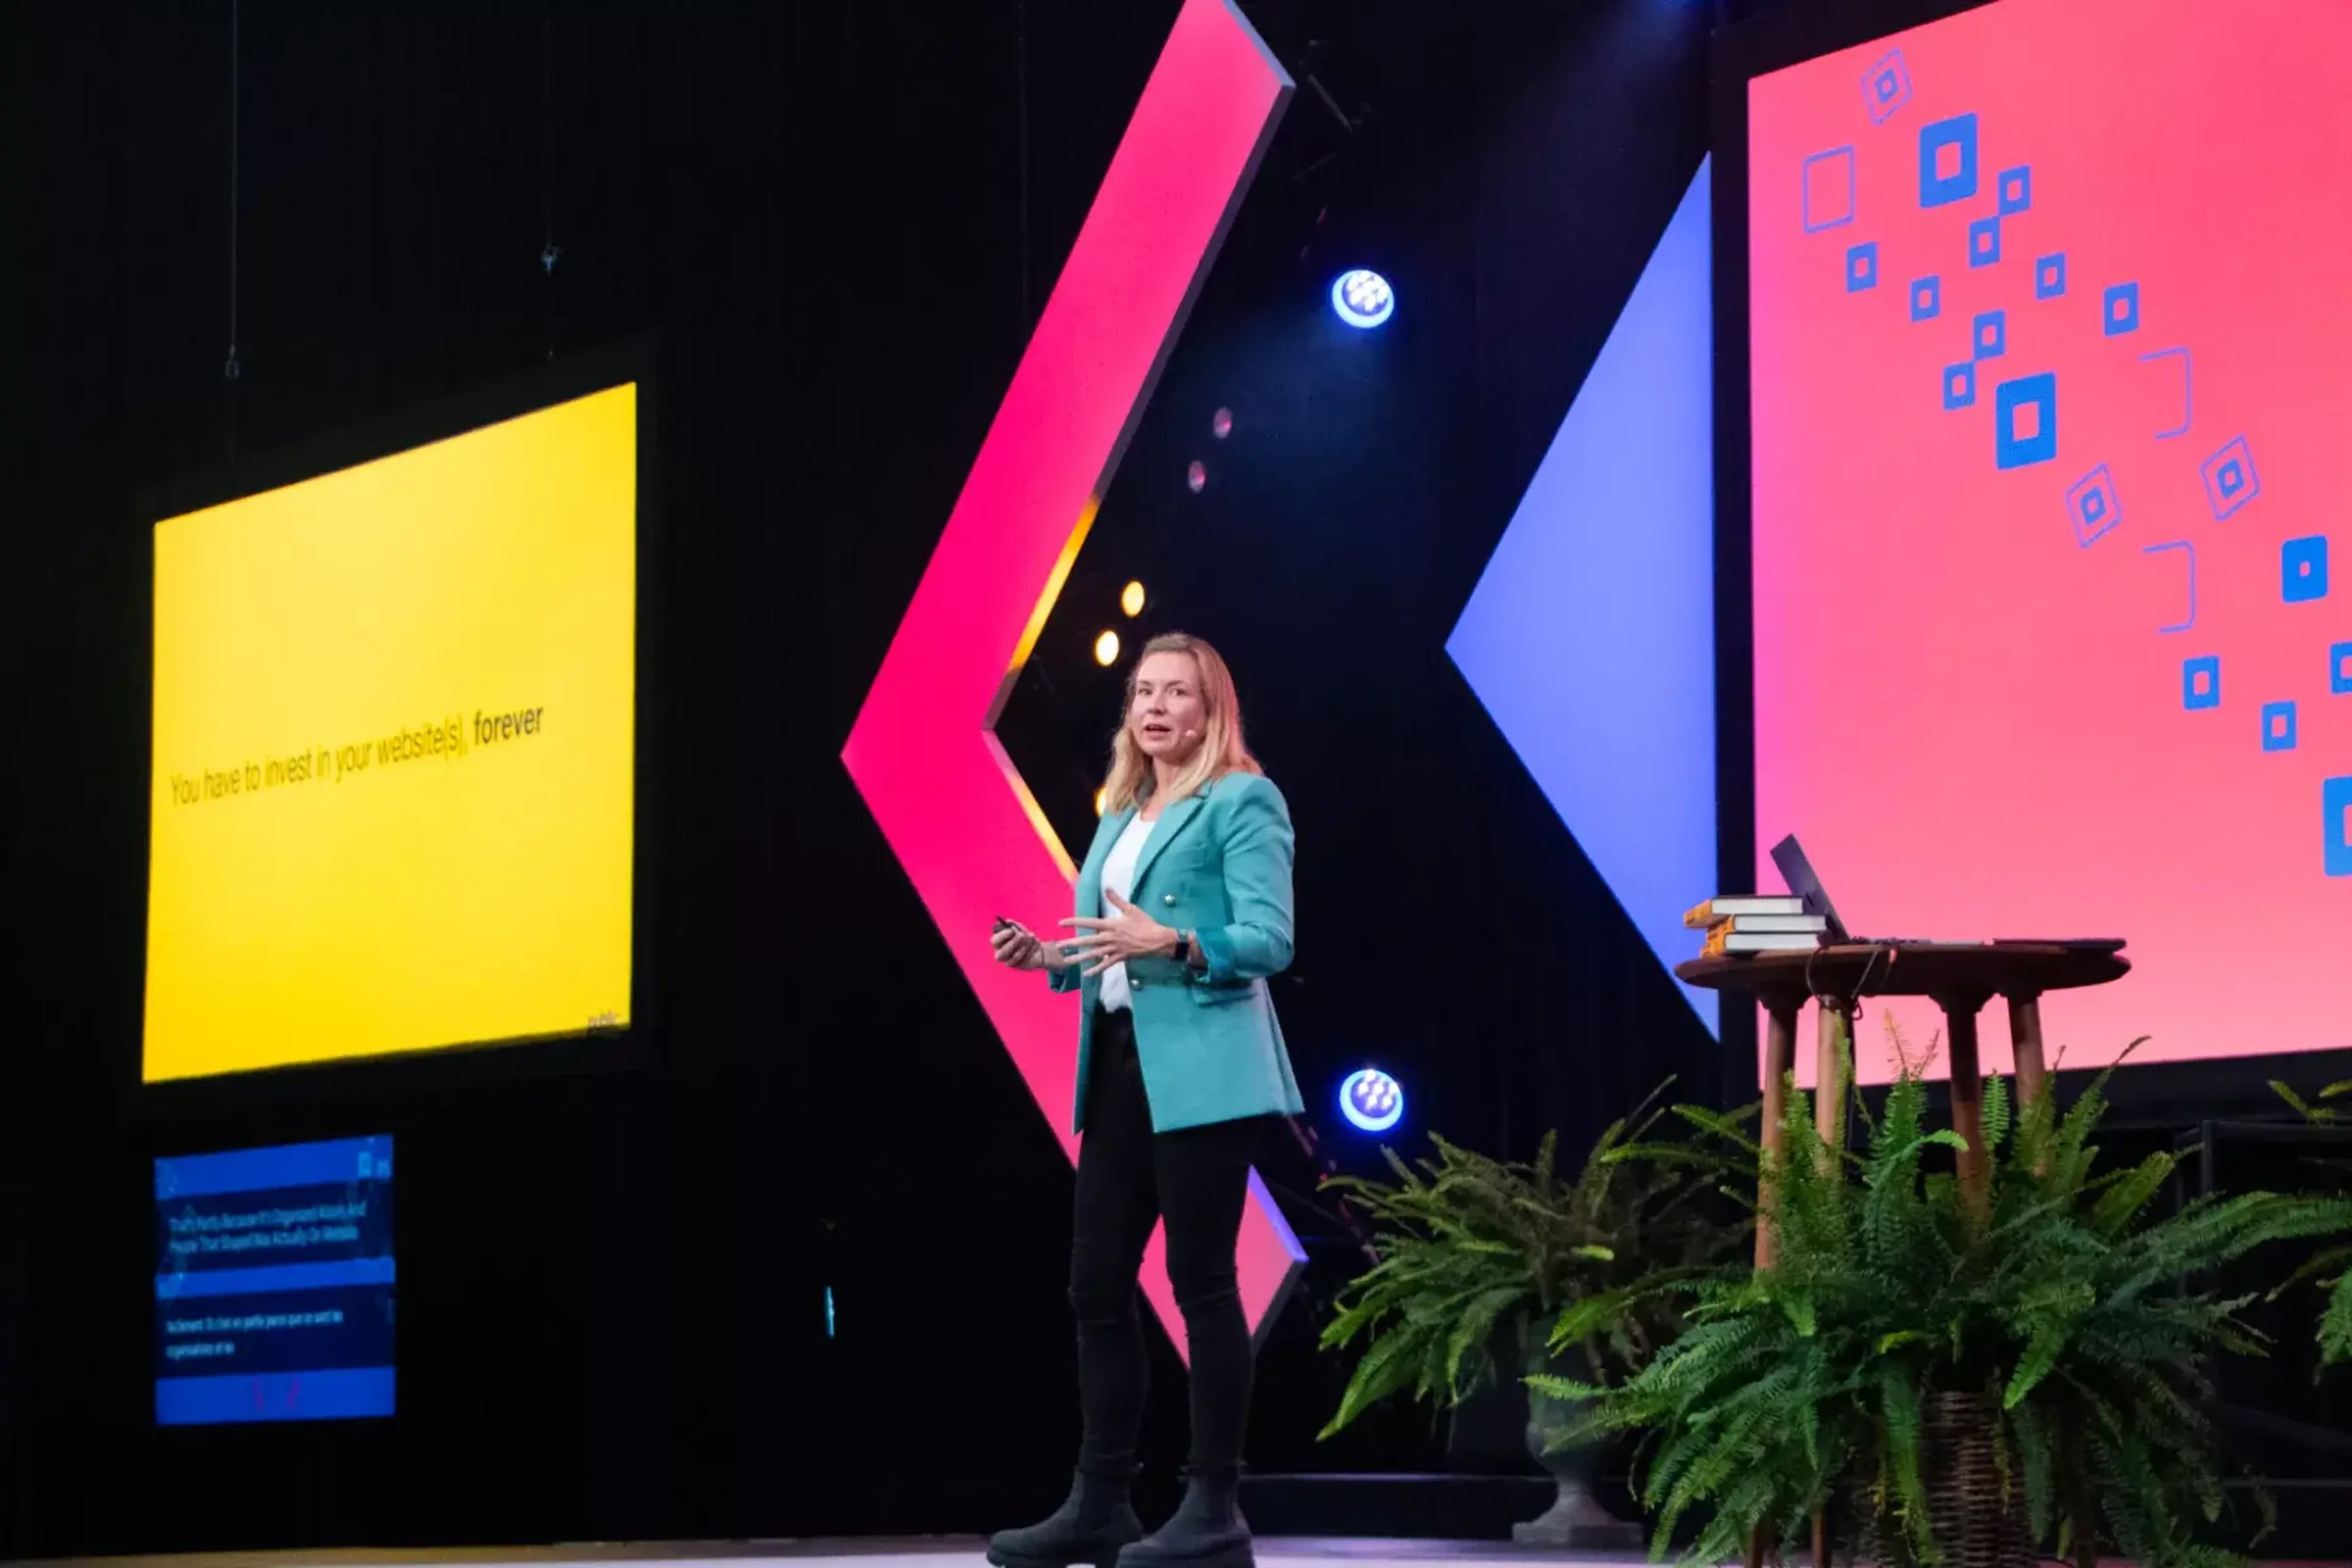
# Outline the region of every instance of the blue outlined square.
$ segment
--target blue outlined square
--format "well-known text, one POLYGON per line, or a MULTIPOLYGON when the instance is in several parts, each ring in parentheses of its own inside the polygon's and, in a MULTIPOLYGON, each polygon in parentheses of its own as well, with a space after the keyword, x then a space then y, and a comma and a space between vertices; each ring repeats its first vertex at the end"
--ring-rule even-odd
POLYGON ((1862 88, 1867 110, 1874 125, 1882 125, 1910 100, 1912 87, 1906 62, 1900 49, 1896 48, 1883 57, 1862 78, 1862 88))
POLYGON ((1973 319, 1971 335, 1971 352, 1973 359, 1981 360, 2002 356, 2005 353, 2005 312, 1997 310, 1979 314, 1973 319))
POLYGON ((1866 242, 1850 247, 1846 254, 1846 289, 1849 293, 1876 288, 1878 279, 1876 242, 1866 242))
POLYGON ((1972 268, 1998 264, 2001 255, 2000 220, 1995 216, 1979 219, 1970 224, 1968 230, 1969 263, 1972 268))
POLYGON ((1910 290, 1910 319, 1914 321, 1934 320, 1940 313, 1940 280, 1938 276, 1932 275, 1913 281, 1910 290))
POLYGON ((2037 258, 2035 266, 2035 296, 2037 300, 2062 298, 2066 293, 2066 258, 2063 252, 2037 258))
POLYGON ((2297 744, 2296 707, 2293 700, 2265 703, 2261 710, 2262 748, 2265 752, 2294 751, 2297 744))
POLYGON ((2352 642, 2340 642, 2332 646, 2329 651, 2330 692, 2336 695, 2352 694, 2352 642))
POLYGON ((2155 433, 2155 438, 2159 441, 2175 438, 2187 433, 2190 427, 2193 413, 2193 363, 2189 350, 2185 347, 2174 347, 2138 355, 2139 362, 2145 363, 2177 358, 2180 361, 2182 413, 2177 425, 2155 433))
POLYGON ((2110 468, 2103 463, 2080 479, 2066 493, 2066 506, 2079 545, 2085 548, 2117 526, 2124 516, 2110 468))
POLYGON ((2324 870, 2327 877, 2352 876, 2352 777, 2337 777, 2322 780, 2324 870))
POLYGON ((2137 281, 2110 286, 2104 293, 2102 313, 2104 333, 2109 337, 2137 331, 2139 325, 2139 295, 2137 281))
POLYGON ((2182 668, 2182 704, 2185 710, 2197 710, 2218 709, 2221 703, 2221 663, 2219 656, 2203 656, 2184 660, 2182 668))
POLYGON ((2260 493, 2260 478, 2246 439, 2242 436, 2231 439, 2205 461, 2200 469, 2210 507, 2217 521, 2228 518, 2260 493))
POLYGON ((2328 541, 2326 535, 2315 535, 2284 541, 2281 550, 2282 592, 2284 601, 2289 604, 2313 602, 2326 598, 2328 593, 2328 541))
POLYGON ((2053 460, 2057 450, 2057 404, 2054 372, 2000 383, 1996 389, 1995 435, 1997 468, 2005 470, 2053 460))
POLYGON ((1811 155, 1804 162, 1801 172, 1801 223, 1804 233, 1817 233, 1852 222, 1855 213, 1855 154, 1851 144, 1811 155))
POLYGON ((1975 363, 1971 361, 1946 367, 1942 376, 1943 406, 1948 412, 1971 407, 1977 399, 1975 363))
POLYGON ((2182 539, 2142 546, 2140 553, 2144 556, 2179 552, 2185 557, 2187 597, 2187 616, 2179 622, 2158 626, 2158 635, 2177 635, 2193 629, 2198 618, 2196 554, 2194 543, 2182 539))
POLYGON ((1998 214, 2006 216, 2029 211, 2032 204, 2031 166, 2020 166, 2000 173, 1997 177, 1998 214))
POLYGON ((1924 125, 1918 136, 1920 206, 1930 208, 1948 205, 1974 196, 1978 188, 1978 121, 1974 112, 1924 125))

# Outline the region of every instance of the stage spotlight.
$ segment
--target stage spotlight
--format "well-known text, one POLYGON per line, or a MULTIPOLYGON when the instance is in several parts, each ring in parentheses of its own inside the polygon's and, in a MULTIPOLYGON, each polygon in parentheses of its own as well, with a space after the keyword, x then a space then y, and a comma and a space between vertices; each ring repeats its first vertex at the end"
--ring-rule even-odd
POLYGON ((1187 472, 1187 486, 1193 493, 1198 494, 1204 489, 1206 480, 1206 472, 1204 465, 1199 460, 1195 459, 1190 463, 1187 472))
POLYGON ((1233 426, 1233 416, 1229 408, 1220 407, 1215 411, 1212 420, 1212 433, 1216 439, 1223 440, 1230 436, 1233 426))
POLYGON ((1107 806, 1107 788, 1097 786, 1094 795, 1094 810, 1098 819, 1105 815, 1107 806))
POLYGON ((1362 1131, 1372 1133, 1383 1132, 1396 1126, 1404 1113, 1404 1098, 1401 1086, 1390 1076, 1375 1068, 1364 1068, 1349 1076, 1341 1086, 1339 1100, 1340 1110, 1348 1121, 1362 1131))
POLYGON ((1344 273, 1336 279, 1331 289, 1331 302, 1338 316, 1350 327, 1360 329, 1376 328, 1390 320, 1395 304, 1393 292, 1385 279, 1372 270, 1358 268, 1344 273))
POLYGON ((1100 633, 1094 645, 1094 654, 1098 665, 1108 668, 1118 659, 1121 640, 1114 630, 1106 629, 1100 633))
POLYGON ((1139 616, 1146 605, 1146 594, 1143 584, 1139 581, 1130 581, 1125 585, 1120 596, 1120 605, 1123 612, 1129 619, 1139 616))

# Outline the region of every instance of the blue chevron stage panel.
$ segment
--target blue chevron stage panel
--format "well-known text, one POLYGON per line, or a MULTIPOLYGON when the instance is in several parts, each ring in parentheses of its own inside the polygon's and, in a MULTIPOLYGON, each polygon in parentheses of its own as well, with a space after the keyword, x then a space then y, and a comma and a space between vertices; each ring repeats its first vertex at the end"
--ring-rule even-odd
MULTIPOLYGON (((1447 651, 1663 965, 1696 951, 1681 914, 1717 889, 1711 268, 1708 165, 1703 162, 1536 473, 1448 641, 1447 651)), ((1719 1020, 1714 995, 1685 988, 1686 998, 1712 1031, 1719 1020)))

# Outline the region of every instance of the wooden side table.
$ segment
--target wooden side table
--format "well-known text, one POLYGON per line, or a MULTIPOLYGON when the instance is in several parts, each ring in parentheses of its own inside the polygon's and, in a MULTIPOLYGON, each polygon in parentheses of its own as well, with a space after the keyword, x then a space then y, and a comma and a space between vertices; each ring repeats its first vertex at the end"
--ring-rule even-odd
MULTIPOLYGON (((1961 1191, 1974 1205, 1990 1202, 1990 1166, 1983 1145, 1982 1091, 1977 1019, 1983 1005, 1996 995, 2008 1001, 2021 1107, 2041 1100, 2049 1090, 2038 999, 2047 992, 2107 984, 2123 977, 2131 968, 2120 941, 1843 944, 1803 952, 1696 959, 1676 966, 1676 975, 1689 984, 1754 998, 1767 1011, 1761 1136, 1768 1152, 1785 1152, 1784 1118, 1798 1016, 1807 1000, 1818 1000, 1816 1125, 1832 1147, 1842 1144, 1846 1087, 1834 1031, 1841 1021, 1851 1033, 1856 1002, 1865 995, 1927 996, 1938 1004, 1947 1017, 1953 1129, 1969 1145, 1957 1158, 1961 1191)), ((1777 1238, 1759 1214, 1755 1264, 1763 1268, 1773 1262, 1777 1238)))

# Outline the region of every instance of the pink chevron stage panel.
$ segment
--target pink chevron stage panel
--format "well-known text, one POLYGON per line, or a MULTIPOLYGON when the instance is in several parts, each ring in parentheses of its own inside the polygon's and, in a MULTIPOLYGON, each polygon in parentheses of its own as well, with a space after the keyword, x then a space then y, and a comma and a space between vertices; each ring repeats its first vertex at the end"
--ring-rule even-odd
MULTIPOLYGON (((1758 839, 1796 831, 1855 930, 1892 936, 2127 937, 2136 969, 2121 984, 2049 999, 2046 1027, 2074 1066, 2103 1064, 2134 1036, 2152 1036, 2147 1061, 2352 1046, 2352 1008, 2331 949, 2352 921, 2352 583, 2337 595, 2330 569, 2352 480, 2352 299, 2344 267, 2352 214, 2352 8, 2336 0, 2008 0, 1753 80, 1748 103, 1758 839)), ((1985 1015, 1987 1062, 2006 1067, 2006 1018, 1985 1015)), ((1887 1076, 1874 1033, 1863 1038, 1865 1076, 1887 1076)))
MULTIPOLYGON (((1069 909, 1074 864, 992 732, 1001 709, 1067 575, 1126 444, 1291 92, 1292 80, 1231 0, 1186 0, 842 753, 845 764, 1043 1112, 1076 1158, 1069 1125, 1076 1076, 1076 997, 1050 994, 1038 974, 1009 972, 992 963, 987 933, 999 911, 1043 921, 1069 909)), ((1238 1256, 1241 1294, 1255 1330, 1277 1308, 1305 1253, 1255 1176, 1238 1256)), ((1164 1237, 1155 1234, 1146 1262, 1144 1289, 1182 1353, 1181 1323, 1164 1270, 1164 1237)))

